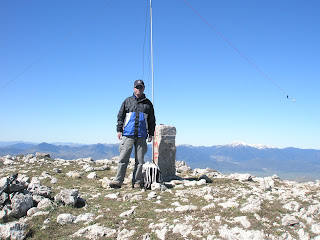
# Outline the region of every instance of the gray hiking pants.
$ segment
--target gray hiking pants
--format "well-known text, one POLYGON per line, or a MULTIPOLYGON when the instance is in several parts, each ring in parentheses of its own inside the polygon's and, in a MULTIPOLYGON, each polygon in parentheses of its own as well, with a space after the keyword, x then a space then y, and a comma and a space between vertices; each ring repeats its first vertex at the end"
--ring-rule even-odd
POLYGON ((119 147, 120 156, 116 178, 113 180, 122 184, 124 180, 129 160, 133 147, 134 145, 135 149, 135 165, 134 169, 133 174, 132 184, 137 183, 141 183, 142 177, 142 167, 144 163, 144 155, 146 154, 147 150, 147 145, 146 140, 145 138, 135 137, 127 137, 123 136, 119 147))

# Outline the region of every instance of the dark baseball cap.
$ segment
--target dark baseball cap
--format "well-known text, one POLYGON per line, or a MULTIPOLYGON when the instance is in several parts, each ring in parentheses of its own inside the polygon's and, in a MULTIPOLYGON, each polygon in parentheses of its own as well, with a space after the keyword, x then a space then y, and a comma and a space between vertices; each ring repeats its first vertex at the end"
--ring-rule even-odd
POLYGON ((141 85, 139 86, 145 86, 143 80, 138 79, 138 81, 137 79, 134 83, 134 87, 141 85))

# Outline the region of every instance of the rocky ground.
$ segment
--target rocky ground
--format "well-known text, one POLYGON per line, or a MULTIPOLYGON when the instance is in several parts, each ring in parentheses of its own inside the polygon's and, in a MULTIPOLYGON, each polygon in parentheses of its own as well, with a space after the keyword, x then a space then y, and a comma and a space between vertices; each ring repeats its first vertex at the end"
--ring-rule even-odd
POLYGON ((109 189, 108 183, 116 173, 117 159, 94 160, 90 158, 71 160, 51 159, 49 155, 39 153, 35 155, 0 157, 0 239, 150 239, 298 239, 320 239, 320 181, 303 183, 282 180, 275 176, 264 178, 255 177, 248 174, 236 174, 224 175, 214 170, 206 169, 191 169, 182 162, 176 162, 178 180, 173 180, 164 184, 152 184, 152 190, 132 189, 130 182, 133 164, 130 165, 125 183, 121 189, 109 189))

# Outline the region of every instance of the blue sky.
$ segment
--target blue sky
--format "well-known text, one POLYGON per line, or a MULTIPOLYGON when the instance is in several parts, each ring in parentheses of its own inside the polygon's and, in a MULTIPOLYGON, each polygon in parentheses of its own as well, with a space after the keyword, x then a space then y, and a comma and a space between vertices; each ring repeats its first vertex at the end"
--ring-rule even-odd
MULTIPOLYGON (((320 2, 316 0, 260 0, 186 0, 190 5, 244 55, 289 95, 290 99, 278 88, 249 63, 209 26, 182 0, 153 0, 154 78, 154 106, 158 123, 177 127, 177 143, 208 146, 226 144, 237 141, 255 144, 264 144, 280 148, 291 147, 320 149, 319 73, 320 37, 320 2)), ((145 93, 151 99, 150 55, 149 32, 147 5, 149 0, 107 0, 79 1, 1 0, 0 5, 0 66, 0 141, 61 142, 92 143, 117 143, 116 132, 116 116, 123 100, 132 94, 133 81, 142 77, 147 85, 145 93)))

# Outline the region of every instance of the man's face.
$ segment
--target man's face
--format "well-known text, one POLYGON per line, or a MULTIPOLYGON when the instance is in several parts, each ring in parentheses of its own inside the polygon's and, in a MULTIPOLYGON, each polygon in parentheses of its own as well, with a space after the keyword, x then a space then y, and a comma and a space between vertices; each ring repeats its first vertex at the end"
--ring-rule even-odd
POLYGON ((137 85, 139 86, 134 87, 134 94, 138 97, 142 96, 142 95, 144 92, 145 87, 141 85, 137 85))

